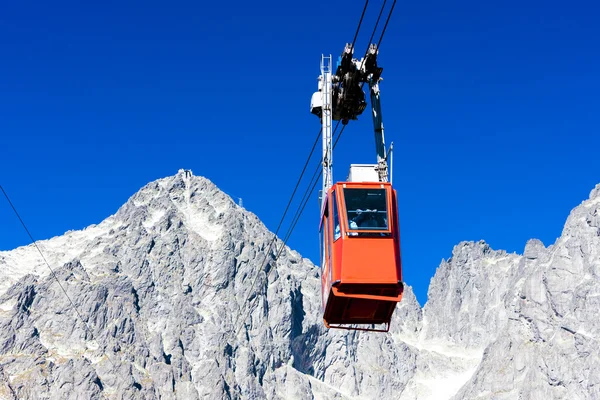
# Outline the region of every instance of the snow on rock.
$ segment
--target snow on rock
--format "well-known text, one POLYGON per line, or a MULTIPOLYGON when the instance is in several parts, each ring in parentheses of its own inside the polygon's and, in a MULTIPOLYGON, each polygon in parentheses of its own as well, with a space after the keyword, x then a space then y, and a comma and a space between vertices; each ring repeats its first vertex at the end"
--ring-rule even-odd
POLYGON ((481 241, 476 243, 470 242, 461 243, 454 248, 451 259, 442 262, 431 282, 428 293, 428 301, 424 308, 425 321, 421 333, 424 341, 433 338, 447 338, 451 343, 473 349, 483 350, 492 340, 506 322, 503 299, 510 283, 510 279, 516 272, 515 265, 521 257, 515 254, 492 250, 487 243, 481 241))
POLYGON ((38 243, 58 279, 52 277, 34 245, 0 253, 0 398, 229 399, 485 399, 600 398, 600 368, 597 348, 600 326, 594 318, 600 306, 600 200, 600 185, 593 190, 589 199, 571 212, 561 236, 552 247, 532 238, 521 256, 491 249, 485 242, 463 242, 454 247, 451 258, 442 262, 430 284, 428 303, 421 309, 408 284, 387 334, 326 330, 322 324, 319 269, 287 247, 275 261, 276 248, 268 248, 273 236, 255 215, 241 208, 210 181, 181 169, 176 175, 152 182, 133 195, 115 214, 99 224, 38 243))
POLYGON ((0 251, 0 277, 0 294, 4 292, 21 277, 30 273, 39 276, 48 275, 50 271, 44 259, 51 265, 61 265, 75 258, 83 260, 90 260, 103 250, 98 239, 102 237, 110 238, 109 232, 118 226, 111 217, 98 225, 93 225, 81 231, 70 231, 61 236, 46 240, 36 241, 40 251, 33 245, 24 246, 11 251, 0 251), (41 251, 44 256, 42 259, 41 251))
POLYGON ((532 399, 600 399, 600 354, 597 349, 600 330, 597 313, 600 308, 600 234, 596 217, 600 208, 597 198, 599 185, 588 199, 570 213, 561 236, 554 245, 546 249, 540 241, 529 241, 523 255, 514 266, 516 273, 510 277, 503 303, 506 314, 496 339, 486 349, 481 363, 469 381, 461 389, 453 399, 505 399, 523 398, 532 399))
MULTIPOLYGON (((22 397, 79 398, 299 398, 345 399, 368 398, 376 392, 390 396, 402 391, 414 368, 414 354, 408 347, 386 335, 372 335, 342 331, 328 332, 322 324, 319 269, 295 252, 287 248, 276 262, 275 255, 282 244, 278 239, 272 249, 267 248, 273 237, 255 215, 241 208, 207 179, 182 173, 152 182, 133 195, 117 212, 95 228, 43 241, 43 252, 54 267, 60 285, 40 267, 35 248, 27 247, 2 253, 0 275, 9 271, 14 283, 0 295, 0 366, 0 389, 22 397), (64 247, 69 235, 81 242, 78 246, 64 247), (62 288, 74 302, 85 324, 78 318, 62 288), (250 284, 257 277, 256 285, 251 293, 250 284)), ((416 303, 402 304, 418 311, 416 303)))

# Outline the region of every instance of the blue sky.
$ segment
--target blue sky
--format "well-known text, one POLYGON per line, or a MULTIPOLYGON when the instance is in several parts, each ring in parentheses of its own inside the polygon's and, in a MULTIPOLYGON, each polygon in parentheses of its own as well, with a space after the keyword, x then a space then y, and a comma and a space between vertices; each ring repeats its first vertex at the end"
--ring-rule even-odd
MULTIPOLYGON (((147 182, 174 174, 183 167, 212 180, 225 192, 243 199, 245 207, 259 216, 274 232, 320 126, 317 118, 309 113, 310 96, 316 90, 321 53, 337 56, 352 39, 364 2, 326 1, 293 2, 209 2, 106 1, 95 5, 78 2, 3 2, 0 9, 0 179, 34 236, 40 240, 103 221, 147 182)), ((384 69, 381 87, 386 143, 395 142, 394 184, 399 193, 405 282, 413 286, 420 302, 425 303, 428 283, 442 259, 450 257, 453 246, 464 240, 485 240, 494 248, 521 253, 528 238, 536 237, 550 246, 560 234, 566 217, 600 180, 600 167, 597 156, 600 145, 599 8, 598 2, 519 1, 447 1, 398 2, 380 49, 379 63, 384 69)), ((334 179, 344 180, 350 163, 373 163, 375 158, 371 118, 368 113, 348 125, 334 154, 334 179)), ((288 244, 318 263, 318 202, 315 194, 288 244)), ((0 250, 11 249, 30 242, 4 199, 0 203, 0 250)), ((382 1, 370 1, 356 46, 363 53, 382 1)), ((316 156, 308 170, 312 176, 316 156)))

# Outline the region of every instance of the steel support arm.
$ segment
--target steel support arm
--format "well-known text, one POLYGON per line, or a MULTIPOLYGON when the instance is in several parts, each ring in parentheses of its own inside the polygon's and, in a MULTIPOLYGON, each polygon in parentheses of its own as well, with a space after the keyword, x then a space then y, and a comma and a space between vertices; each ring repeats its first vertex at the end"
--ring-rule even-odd
POLYGON ((388 167, 384 136, 384 129, 381 110, 380 99, 380 93, 378 83, 371 80, 369 81, 371 100, 372 110, 375 140, 378 168, 379 180, 382 182, 388 182, 388 167))

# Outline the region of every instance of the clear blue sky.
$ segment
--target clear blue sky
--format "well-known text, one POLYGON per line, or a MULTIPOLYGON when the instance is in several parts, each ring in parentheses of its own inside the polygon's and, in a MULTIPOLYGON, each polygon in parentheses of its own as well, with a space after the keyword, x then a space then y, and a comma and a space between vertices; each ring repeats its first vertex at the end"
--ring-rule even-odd
MULTIPOLYGON (((106 1, 94 5, 77 2, 4 1, 0 8, 0 180, 36 238, 45 239, 104 220, 148 181, 175 174, 180 167, 213 180, 223 191, 238 197, 274 231, 319 128, 319 120, 308 112, 311 94, 316 90, 321 53, 337 56, 352 38, 364 3, 328 0, 293 2, 208 2, 106 1)), ((395 142, 394 183, 399 193, 405 281, 414 287, 419 301, 424 304, 428 284, 442 258, 450 257, 453 246, 463 240, 485 240, 495 249, 522 252, 526 240, 535 236, 549 246, 559 236, 568 213, 585 198, 600 179, 600 77, 600 6, 595 1, 466 1, 429 1, 398 1, 381 48, 379 62, 383 66, 382 103, 387 142, 395 142)), ((344 180, 350 163, 373 163, 375 158, 371 116, 367 113, 349 124, 334 155, 334 179, 344 180)), ((318 202, 315 194, 288 244, 318 263, 318 202)), ((0 250, 27 244, 28 239, 3 198, 0 202, 0 250)), ((356 45, 363 52, 382 1, 371 1, 356 45)))

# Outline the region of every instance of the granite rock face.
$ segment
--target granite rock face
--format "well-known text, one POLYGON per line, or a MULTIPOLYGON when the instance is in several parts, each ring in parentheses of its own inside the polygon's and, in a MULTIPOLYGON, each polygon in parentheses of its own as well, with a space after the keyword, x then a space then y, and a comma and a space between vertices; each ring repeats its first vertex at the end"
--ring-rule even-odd
MULTIPOLYGON (((55 280, 33 245, 0 254, 0 268, 3 284, 0 300, 0 397, 70 399, 94 398, 185 399, 313 398, 344 399, 401 393, 414 370, 415 350, 384 335, 365 335, 343 331, 328 332, 322 324, 319 268, 286 247, 275 262, 275 256, 283 244, 278 238, 270 249, 273 236, 253 214, 238 206, 209 180, 181 173, 150 183, 133 196, 112 216, 96 226, 37 243, 57 275, 55 280)), ((410 293, 398 312, 419 310, 419 305, 410 293)), ((403 321, 415 330, 417 321, 403 321)))
POLYGON ((591 193, 589 198, 570 213, 561 236, 554 244, 546 249, 540 241, 530 239, 525 248, 524 255, 513 264, 509 285, 500 305, 503 323, 499 328, 497 338, 487 346, 481 362, 471 379, 453 398, 510 399, 518 398, 537 399, 600 399, 600 352, 598 348, 600 336, 600 324, 597 317, 600 304, 600 184, 591 193))
POLYGON ((600 306, 600 185, 570 214, 561 237, 548 249, 536 239, 528 242, 522 256, 494 250, 484 242, 462 242, 454 248, 451 258, 442 262, 430 284, 428 303, 421 309, 408 285, 402 302, 397 306, 389 335, 325 329, 322 324, 319 268, 287 247, 274 259, 283 243, 269 232, 255 215, 238 206, 207 179, 182 172, 150 183, 133 196, 112 216, 97 225, 38 243, 55 273, 53 277, 33 245, 0 253, 0 399, 23 399, 201 399, 429 399, 600 398, 598 342, 600 325, 594 317, 600 306))

